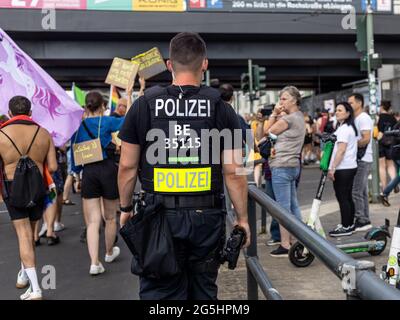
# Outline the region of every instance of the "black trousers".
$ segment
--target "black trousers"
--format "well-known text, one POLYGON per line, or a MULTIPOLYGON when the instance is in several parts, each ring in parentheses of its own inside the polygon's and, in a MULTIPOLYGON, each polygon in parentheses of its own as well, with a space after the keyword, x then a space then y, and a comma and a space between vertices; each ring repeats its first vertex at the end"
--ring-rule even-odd
POLYGON ((341 218, 341 222, 344 227, 352 226, 354 222, 355 209, 354 204, 352 197, 352 190, 354 178, 357 170, 355 167, 355 169, 351 169, 335 170, 335 179, 333 183, 334 188, 336 197, 340 207, 341 218))
POLYGON ((144 277, 140 277, 140 298, 143 300, 216 300, 218 289, 216 283, 219 268, 218 257, 220 249, 223 247, 225 240, 225 226, 226 210, 217 208, 208 208, 206 209, 164 209, 162 213, 166 215, 167 220, 170 227, 178 262, 181 267, 181 272, 175 276, 162 279, 153 279, 144 277))

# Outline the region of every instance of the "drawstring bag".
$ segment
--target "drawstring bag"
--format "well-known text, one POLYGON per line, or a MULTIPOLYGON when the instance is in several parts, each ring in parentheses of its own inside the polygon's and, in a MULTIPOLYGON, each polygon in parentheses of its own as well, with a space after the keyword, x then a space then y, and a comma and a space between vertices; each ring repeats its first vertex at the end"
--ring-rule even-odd
MULTIPOLYGON (((29 146, 26 154, 22 154, 14 142, 4 131, 0 130, 0 132, 8 138, 21 157, 20 158, 17 164, 11 188, 11 190, 7 190, 6 185, 4 186, 6 195, 10 204, 14 207, 24 209, 34 207, 42 201, 46 195, 46 190, 43 177, 37 165, 28 155, 36 137, 40 129, 39 125, 29 146)), ((5 181, 5 176, 3 178, 5 181)))

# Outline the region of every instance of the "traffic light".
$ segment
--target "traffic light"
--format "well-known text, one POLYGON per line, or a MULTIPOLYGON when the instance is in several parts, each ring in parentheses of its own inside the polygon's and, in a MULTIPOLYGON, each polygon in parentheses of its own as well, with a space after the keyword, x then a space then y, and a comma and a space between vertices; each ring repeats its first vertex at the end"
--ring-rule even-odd
POLYGON ((261 67, 258 65, 253 65, 253 73, 252 71, 253 78, 253 82, 254 90, 257 91, 261 90, 266 88, 266 83, 264 82, 266 79, 266 69, 265 67, 261 67))
POLYGON ((244 92, 249 91, 250 87, 250 78, 248 73, 242 73, 241 76, 241 88, 244 92))
POLYGON ((359 16, 361 17, 357 17, 356 24, 357 31, 356 29, 357 39, 355 46, 356 44, 357 51, 362 52, 367 52, 367 27, 366 20, 367 22, 366 16, 359 16))
MULTIPOLYGON (((371 70, 376 70, 382 67, 382 58, 380 55, 380 54, 375 53, 370 56, 370 60, 371 70)), ((365 51, 360 59, 361 72, 362 71, 368 71, 368 56, 366 52, 365 51)))

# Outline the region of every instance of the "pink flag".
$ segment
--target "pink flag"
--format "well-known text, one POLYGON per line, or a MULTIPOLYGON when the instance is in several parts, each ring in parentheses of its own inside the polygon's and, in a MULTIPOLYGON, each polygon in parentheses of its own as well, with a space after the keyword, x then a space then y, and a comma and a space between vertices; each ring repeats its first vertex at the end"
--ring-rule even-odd
POLYGON ((61 146, 67 142, 78 128, 80 124, 83 112, 82 108, 74 101, 56 81, 52 78, 34 61, 14 43, 12 39, 0 28, 0 114, 7 114, 8 110, 8 103, 11 98, 17 95, 25 96, 32 102, 32 116, 33 120, 48 130, 52 137, 56 146, 61 146))

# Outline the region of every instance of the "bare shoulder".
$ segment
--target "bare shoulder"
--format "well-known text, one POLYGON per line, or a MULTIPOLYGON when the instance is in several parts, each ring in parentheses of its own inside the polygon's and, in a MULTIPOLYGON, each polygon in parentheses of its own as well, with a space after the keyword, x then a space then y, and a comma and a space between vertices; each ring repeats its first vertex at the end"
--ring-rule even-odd
POLYGON ((51 136, 47 129, 46 129, 42 127, 40 127, 40 129, 38 133, 42 139, 46 139, 46 141, 50 141, 51 137, 51 136))

